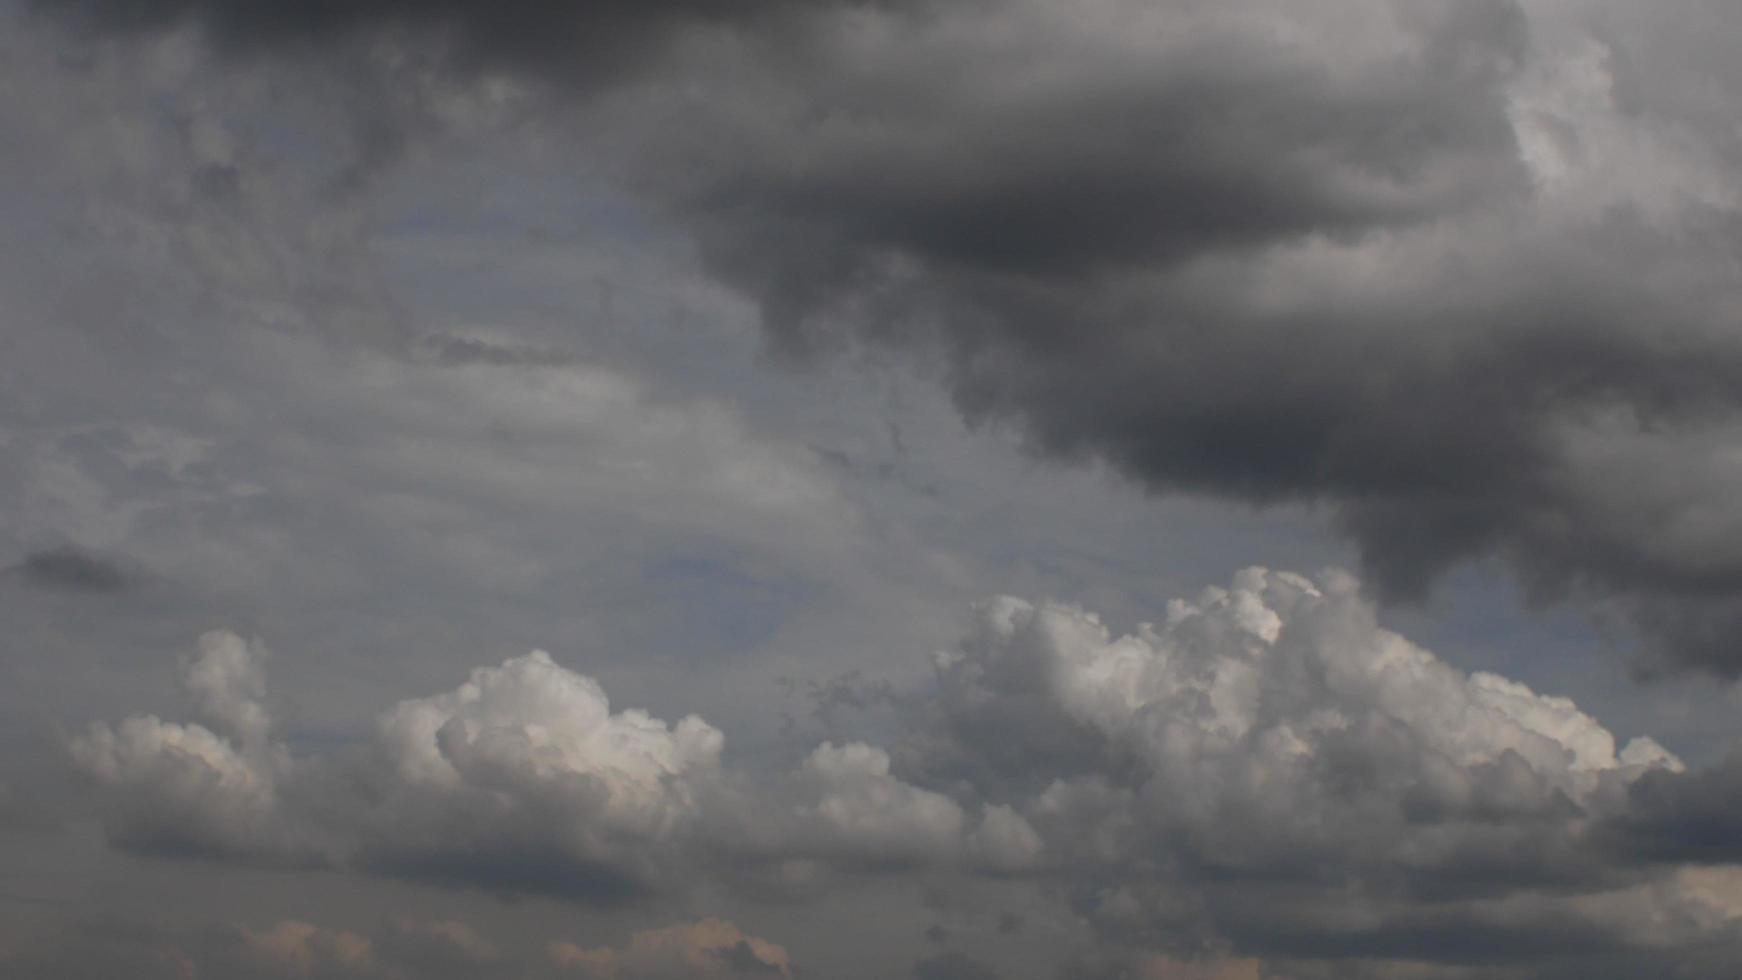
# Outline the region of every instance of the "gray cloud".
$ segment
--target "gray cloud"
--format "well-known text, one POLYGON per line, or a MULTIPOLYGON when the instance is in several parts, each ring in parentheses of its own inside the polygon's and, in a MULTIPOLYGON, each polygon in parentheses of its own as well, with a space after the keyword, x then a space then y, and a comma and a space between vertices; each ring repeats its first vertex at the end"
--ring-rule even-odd
POLYGON ((564 942, 550 944, 548 958, 563 973, 588 977, 624 977, 630 980, 660 980, 695 977, 768 977, 791 978, 798 973, 785 947, 745 933, 735 924, 719 919, 705 919, 692 923, 636 932, 624 946, 587 948, 564 942))
POLYGON ((32 586, 63 591, 101 594, 120 592, 130 584, 130 578, 120 565, 105 557, 70 546, 32 552, 14 566, 5 570, 5 574, 32 586))
POLYGON ((319 978, 323 980, 406 980, 488 976, 505 978, 620 977, 629 980, 672 980, 699 977, 790 977, 795 974, 786 948, 716 918, 635 932, 623 945, 586 948, 558 940, 543 948, 502 946, 463 920, 420 920, 399 916, 376 926, 336 925, 286 918, 261 924, 232 923, 195 929, 111 919, 76 922, 34 938, 30 946, 10 956, 0 951, 0 977, 75 978, 125 975, 157 978, 319 978))
POLYGON ((1737 815, 1735 802, 1742 793, 1742 758, 1732 755, 1713 767, 1686 773, 1653 775, 1628 788, 1631 807, 1607 821, 1604 830, 1623 854, 1664 862, 1733 863, 1742 853, 1742 815, 1737 815))
POLYGON ((1451 564, 1492 555, 1506 560, 1536 596, 1616 596, 1660 653, 1729 672, 1741 539, 1726 525, 1719 539, 1668 540, 1666 525, 1693 505, 1688 492, 1645 476, 1642 456, 1698 474, 1695 484, 1721 494, 1735 483, 1697 444, 1664 458, 1674 435, 1734 416, 1742 366, 1726 321, 1734 242, 1724 202, 1693 201, 1667 215, 1544 183, 1519 143, 1532 69, 1524 13, 1509 4, 1448 5, 1390 42, 1416 55, 1371 54, 1341 41, 1279 53, 1259 44, 1221 53, 1222 34, 1134 51, 1015 6, 1000 41, 1017 31, 1041 65, 995 75, 1014 52, 943 30, 840 55, 852 67, 774 109, 723 102, 710 167, 656 190, 692 222, 720 274, 759 298, 775 335, 800 346, 838 330, 938 351, 960 406, 971 419, 1014 421, 1037 453, 1107 460, 1148 490, 1324 504, 1361 548, 1371 581, 1387 596, 1417 597, 1451 564), (1048 47, 1066 37, 1102 55, 1092 66, 1068 56, 1075 85, 1050 87, 1048 47), (1626 463, 1592 460, 1581 448, 1591 425, 1636 439, 1626 463), (924 102, 889 76, 883 58, 932 83, 924 102))
POLYGON ((421 346, 437 363, 449 366, 480 364, 505 367, 565 367, 580 363, 580 359, 571 353, 521 344, 504 344, 478 338, 446 335, 425 338, 421 346))
POLYGON ((123 35, 147 35, 188 25, 197 29, 222 51, 240 57, 289 51, 303 53, 358 40, 407 42, 407 48, 423 48, 437 56, 445 67, 467 72, 547 73, 567 83, 591 86, 643 71, 676 40, 689 31, 754 29, 764 31, 793 28, 812 12, 812 6, 787 0, 760 0, 722 5, 699 0, 658 0, 646 3, 621 0, 556 7, 533 0, 481 4, 467 0, 380 0, 320 2, 289 7, 267 0, 230 3, 201 0, 151 0, 145 3, 78 0, 69 4, 34 4, 38 9, 69 20, 80 29, 123 35))
MULTIPOLYGON (((1537 598, 1589 597, 1626 616, 1660 657, 1733 674, 1742 664, 1727 638, 1742 619, 1742 535, 1727 512, 1706 535, 1683 531, 1703 489, 1722 499, 1736 481, 1710 450, 1680 438, 1737 418, 1742 352, 1727 327, 1738 210, 1724 186, 1737 157, 1698 74, 1726 71, 1714 57, 1681 62, 1697 45, 1601 7, 1576 17, 1545 3, 1357 0, 1308 15, 1292 4, 1098 3, 1094 13, 1024 0, 985 5, 599 4, 341 3, 288 7, 182 2, 76 5, 81 23, 135 31, 193 22, 230 54, 284 50, 319 59, 323 44, 385 33, 445 56, 452 69, 581 86, 604 102, 584 124, 612 134, 597 145, 648 202, 692 231, 715 273, 759 302, 771 335, 784 350, 816 349, 842 334, 914 349, 942 370, 968 418, 1012 421, 1040 454, 1107 460, 1143 488, 1252 501, 1321 503, 1361 549, 1372 584, 1388 597, 1420 596, 1451 565, 1491 555, 1505 561, 1537 598), (1610 430, 1627 457, 1597 459, 1580 448, 1593 428, 1610 430), (734 42, 663 51, 692 29, 726 28, 734 42), (1693 484, 1653 481, 1645 458, 1685 471, 1693 484)), ((444 357, 503 357, 450 344, 444 357)))
POLYGON ((917 980, 998 980, 999 974, 989 966, 959 952, 947 952, 921 959, 914 964, 912 976, 917 980))
MULTIPOLYGON (((615 207, 515 201, 469 211, 476 166, 510 198, 575 160, 610 171, 655 214, 693 235, 712 274, 761 305, 766 335, 787 355, 883 344, 945 383, 966 417, 1020 434, 1041 457, 1104 462, 1146 489, 1319 513, 1360 545, 1376 595, 1418 596, 1456 562, 1498 556, 1535 600, 1578 597, 1645 636, 1670 663, 1733 670, 1738 554, 1733 263, 1735 154, 1728 46, 1623 10, 1353 1, 1304 15, 1287 5, 996 2, 666 16, 597 32, 624 56, 578 67, 483 27, 487 6, 363 4, 288 26, 275 10, 165 3, 126 33, 197 23, 224 56, 216 68, 178 33, 141 45, 67 46, 58 98, 5 100, 24 183, 7 317, 56 329, 10 331, 0 488, 17 507, 9 555, 62 539, 136 558, 170 589, 92 603, 72 580, 8 592, 14 700, 56 702, 31 724, 140 713, 85 732, 74 750, 119 850, 328 869, 309 890, 475 902, 452 888, 587 901, 589 921, 725 895, 744 905, 811 897, 875 954, 849 967, 900 974, 925 950, 906 888, 943 881, 1019 918, 948 918, 949 941, 1014 977, 1053 966, 1013 950, 1091 948, 1060 976, 1498 978, 1721 975, 1736 958, 1734 764, 1686 771, 1647 740, 1629 747, 1571 703, 1456 670, 1384 632, 1348 583, 1252 575, 1126 637, 1063 602, 995 603, 948 658, 887 674, 863 655, 933 647, 950 595, 990 588, 1080 596, 1124 624, 1186 565, 1290 547, 1279 533, 1212 548, 1169 526, 1122 538, 1122 568, 1091 552, 1138 504, 1078 494, 1100 471, 1049 471, 1018 507, 1015 458, 926 495, 938 456, 968 445, 934 408, 906 433, 852 432, 834 384, 796 400, 716 357, 744 309, 719 289, 683 285, 725 325, 659 327, 660 284, 564 335, 598 263, 519 229, 596 222, 608 253, 645 245, 615 207), (270 635, 290 654, 267 697, 257 645, 231 635, 185 664, 183 721, 142 666, 216 619, 270 635), (778 737, 755 730, 761 665, 792 677, 799 718, 778 737), (692 707, 733 733, 730 749, 671 764, 692 707), (1085 548, 1062 575, 1035 572, 1034 534, 1085 548), (43 246, 36 202, 84 236, 69 253, 43 246), (537 643, 590 654, 544 671, 516 653, 537 643), (395 696, 433 724, 389 738, 395 696), (407 173, 413 203, 370 199, 407 173)), ((379 965, 422 976, 451 949, 394 931, 369 933, 379 965)), ((341 974, 339 931, 254 930, 309 950, 311 975, 341 974)), ((1571 640, 1501 670, 1553 688, 1571 640)), ((159 943, 132 942, 83 976, 159 967, 159 943)), ((698 952, 710 969, 762 968, 723 930, 698 952)), ((0 812, 38 809, 38 783, 5 773, 0 812)), ((0 928, 0 973, 55 976, 17 955, 19 929, 0 928)), ((24 80, 53 59, 27 34, 8 77, 24 80)), ((244 899, 293 902, 300 885, 256 876, 244 899)), ((1609 724, 1639 716, 1578 679, 1609 724)), ((607 7, 555 12, 557 41, 607 7)), ((232 934, 233 975, 268 975, 232 934)), ((128 878, 180 874, 172 862, 127 862, 128 878)), ((1222 511, 1165 505, 1156 528, 1222 511)), ((1693 17, 1711 34, 1734 13, 1720 3, 1693 17)), ((651 958, 645 976, 687 975, 651 958)))

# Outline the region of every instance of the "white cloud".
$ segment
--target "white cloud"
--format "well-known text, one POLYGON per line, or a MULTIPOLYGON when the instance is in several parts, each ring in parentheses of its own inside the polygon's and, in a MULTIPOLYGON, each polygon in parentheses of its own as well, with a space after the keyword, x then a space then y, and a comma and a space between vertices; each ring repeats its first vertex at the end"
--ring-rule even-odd
POLYGON ((400 702, 379 716, 373 743, 355 756, 290 758, 264 709, 263 649, 228 633, 212 633, 182 672, 192 701, 211 727, 134 716, 113 727, 100 723, 72 743, 76 760, 110 791, 109 812, 117 840, 136 847, 274 853, 295 833, 329 842, 332 859, 392 870, 537 890, 584 891, 593 886, 612 899, 631 889, 674 884, 696 845, 777 863, 790 858, 863 866, 964 863, 1013 870, 1031 863, 1041 844, 1031 827, 1009 807, 989 807, 976 824, 952 798, 897 778, 885 750, 859 743, 819 746, 796 771, 762 778, 721 769, 724 734, 695 715, 670 724, 635 709, 614 711, 597 680, 566 669, 541 650, 475 671, 454 691, 400 702), (545 879, 493 878, 493 863, 524 861, 556 868, 570 862, 576 876, 545 879))
MULTIPOLYGON (((723 733, 695 715, 671 724, 634 709, 614 709, 599 683, 539 651, 476 670, 454 691, 400 702, 380 715, 372 743, 352 754, 290 760, 264 711, 259 647, 227 633, 207 636, 183 676, 208 727, 135 717, 76 739, 74 757, 108 789, 109 821, 121 843, 236 853, 282 853, 286 840, 325 840, 340 865, 513 891, 544 891, 608 901, 650 891, 679 892, 706 881, 814 886, 851 874, 939 873, 1055 884, 1089 924, 1120 941, 1156 943, 1189 929, 1241 954, 1266 955, 1264 935, 1325 931, 1351 946, 1421 915, 1450 916, 1448 928, 1537 928, 1547 921, 1608 922, 1626 902, 1674 911, 1680 936, 1722 916, 1689 914, 1687 892, 1643 862, 1614 862, 1586 828, 1630 805, 1627 787, 1644 772, 1680 773, 1680 760, 1647 738, 1617 750, 1615 736, 1572 702, 1489 673, 1466 674, 1380 625, 1352 579, 1247 569, 1231 585, 1168 604, 1166 619, 1118 636, 1093 614, 1068 604, 1000 598, 979 605, 972 630, 956 650, 937 656, 936 689, 907 699, 913 723, 891 750, 858 741, 821 743, 794 769, 768 772, 725 765, 723 733)), ((552 947, 562 966, 622 974, 657 942, 620 950, 552 947)), ((1155 960, 1167 971, 1250 972, 1249 960, 1201 961, 1155 960)), ((715 951, 693 935, 670 948, 715 951)), ((1615 934, 1637 947, 1652 929, 1615 934)), ((478 948, 466 935, 447 936, 456 949, 478 948)))
POLYGON ((265 694, 264 662, 268 654, 259 642, 251 643, 228 631, 210 631, 200 638, 198 655, 184 663, 182 674, 183 685, 193 699, 196 712, 209 721, 215 730, 231 736, 247 747, 264 744, 270 728, 270 719, 263 701, 265 694))
POLYGON ((1282 828, 1314 826, 1333 836, 1343 828, 1336 811, 1384 802, 1401 826, 1405 804, 1426 796, 1458 813, 1499 800, 1479 798, 1496 787, 1484 775, 1516 758, 1534 792, 1563 794, 1575 803, 1589 800, 1608 778, 1624 777, 1647 765, 1678 769, 1679 762, 1648 739, 1636 740, 1618 755, 1613 735, 1567 699, 1540 695, 1521 684, 1486 672, 1468 676, 1396 634, 1380 628, 1353 581, 1335 574, 1316 583, 1296 575, 1252 569, 1239 575, 1231 589, 1208 589, 1196 600, 1171 602, 1166 621, 1115 637, 1095 615, 1066 604, 1000 599, 981 605, 974 633, 958 652, 939 657, 947 713, 958 729, 984 741, 960 748, 992 758, 1000 747, 985 743, 1015 734, 962 723, 1012 700, 1029 699, 1098 737, 1110 753, 1135 760, 1152 819, 1217 837, 1230 828, 1223 817, 1266 813, 1282 828), (1358 793, 1331 792, 1328 781, 1354 779, 1358 793))
POLYGON ((597 681, 559 666, 544 652, 536 651, 493 668, 479 668, 454 692, 399 703, 377 723, 379 764, 370 770, 381 802, 369 813, 367 850, 395 852, 398 860, 443 862, 448 850, 510 851, 605 866, 637 884, 657 875, 662 847, 676 850, 698 815, 700 784, 717 778, 723 735, 695 715, 670 725, 635 709, 614 712, 597 681))
POLYGON ((96 723, 70 743, 72 757, 107 793, 112 831, 120 838, 138 846, 226 853, 277 853, 289 847, 279 815, 278 783, 290 764, 281 747, 268 743, 270 720, 259 698, 263 695, 262 648, 226 631, 213 631, 201 636, 198 655, 183 664, 183 680, 197 711, 213 725, 167 723, 153 716, 133 716, 115 725, 96 723))
POLYGON ((541 650, 475 671, 468 682, 452 693, 401 702, 383 716, 378 726, 382 743, 401 777, 408 783, 452 787, 469 781, 551 783, 574 777, 591 777, 604 781, 609 816, 627 826, 664 825, 693 802, 681 781, 688 774, 715 771, 723 744, 723 734, 694 715, 672 727, 635 709, 613 714, 604 690, 593 679, 562 668, 541 650))
POLYGON ((946 796, 910 785, 890 774, 890 757, 885 751, 858 742, 837 746, 826 743, 815 749, 802 765, 805 776, 815 781, 818 799, 805 812, 829 846, 871 860, 942 860, 960 842, 966 818, 960 806, 946 796))

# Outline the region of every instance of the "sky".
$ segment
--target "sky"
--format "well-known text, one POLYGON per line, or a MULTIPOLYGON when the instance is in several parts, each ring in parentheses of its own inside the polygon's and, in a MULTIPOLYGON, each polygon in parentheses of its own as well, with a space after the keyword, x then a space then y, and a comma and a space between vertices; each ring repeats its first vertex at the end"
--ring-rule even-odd
POLYGON ((495 0, 0 0, 0 945, 0 978, 810 978, 814 980, 1507 980, 1727 976, 1742 962, 1742 505, 1742 69, 1732 54, 1742 8, 1723 0, 1075 0, 495 0))

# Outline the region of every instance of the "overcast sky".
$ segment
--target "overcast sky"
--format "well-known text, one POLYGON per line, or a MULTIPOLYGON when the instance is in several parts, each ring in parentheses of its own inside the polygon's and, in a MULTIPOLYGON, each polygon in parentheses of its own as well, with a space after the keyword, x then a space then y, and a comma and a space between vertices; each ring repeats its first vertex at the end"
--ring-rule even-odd
POLYGON ((1555 980, 1733 975, 1742 949, 1742 365, 1742 5, 1723 0, 592 0, 0 0, 0 977, 976 980, 1555 980))

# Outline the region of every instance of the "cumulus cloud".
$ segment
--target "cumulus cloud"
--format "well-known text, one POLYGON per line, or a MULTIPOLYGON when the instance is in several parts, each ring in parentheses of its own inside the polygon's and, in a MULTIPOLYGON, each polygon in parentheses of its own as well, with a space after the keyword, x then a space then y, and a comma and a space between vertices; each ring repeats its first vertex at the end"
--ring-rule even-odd
MULTIPOLYGON (((1460 933, 1531 934, 1538 926, 1495 917, 1492 905, 1536 889, 1603 892, 1617 875, 1650 877, 1635 862, 1609 862, 1590 830, 1592 820, 1628 810, 1629 789, 1655 779, 1684 780, 1680 760, 1644 736, 1619 747, 1614 735, 1572 703, 1491 674, 1466 675, 1378 624, 1354 581, 1338 574, 1318 579, 1252 568, 1226 587, 1169 604, 1166 619, 1121 636, 1077 606, 1002 598, 981 605, 970 638, 939 658, 940 696, 931 731, 920 738, 933 767, 920 778, 943 782, 970 773, 1028 820, 1072 905, 1120 942, 1174 944, 1216 941, 1287 958, 1340 959, 1392 946, 1404 958, 1458 960, 1460 933)), ((1580 915, 1551 901, 1540 914, 1578 923, 1580 915)))
POLYGON ((271 721, 264 704, 266 649, 258 641, 249 642, 229 631, 212 631, 200 637, 198 654, 183 665, 182 682, 193 701, 195 712, 220 733, 230 736, 244 747, 261 746, 269 733, 271 721))
POLYGON ((1558 835, 1587 807, 1608 805, 1618 789, 1647 771, 1679 772, 1680 762, 1646 737, 1618 749, 1613 735, 1570 702, 1490 674, 1464 675, 1401 637, 1380 629, 1352 581, 1334 576, 1317 583, 1288 573, 1244 572, 1232 587, 1171 604, 1165 622, 1116 637, 1092 614, 1071 606, 1000 598, 979 607, 975 631, 959 649, 939 656, 940 696, 934 737, 921 743, 938 780, 965 773, 1020 807, 1050 850, 1076 861, 1115 861, 1182 848, 1198 871, 1293 868, 1293 874, 1340 873, 1369 861, 1427 872, 1477 861, 1483 849, 1523 846, 1537 834, 1558 835))
POLYGON ((904 783, 890 774, 890 758, 885 751, 858 742, 838 747, 831 744, 820 745, 803 764, 804 774, 817 783, 817 798, 806 814, 828 839, 856 849, 869 858, 905 856, 919 860, 941 856, 960 839, 966 819, 960 807, 948 797, 904 783))
POLYGON ((723 734, 694 715, 671 726, 636 709, 614 713, 596 681, 558 666, 546 653, 539 651, 479 670, 454 693, 401 702, 378 722, 378 752, 386 771, 379 778, 388 798, 372 818, 380 831, 365 847, 364 861, 422 874, 487 879, 496 862, 505 869, 504 887, 597 892, 601 898, 622 898, 657 876, 660 849, 675 848, 690 827, 698 806, 698 783, 717 777, 723 734))
MULTIPOLYGON (((1736 120, 1732 58, 1709 42, 1737 28, 1734 8, 1703 3, 1693 30, 1668 29, 1632 4, 1505 0, 1342 0, 1310 13, 1293 3, 961 2, 575 5, 367 2, 277 12, 268 4, 86 2, 53 6, 73 23, 132 38, 191 23, 232 60, 265 53, 319 66, 372 43, 463 87, 492 91, 505 77, 560 94, 547 105, 567 112, 583 92, 589 154, 694 237, 714 274, 761 305, 771 338, 787 351, 815 348, 842 336, 895 345, 940 368, 967 417, 1012 422, 1042 454, 1105 459, 1142 486, 1260 503, 1322 502, 1361 550, 1373 586, 1388 596, 1418 595, 1451 565, 1485 555, 1504 559, 1537 598, 1583 594, 1625 614, 1661 655, 1734 674, 1742 541, 1729 499, 1737 478, 1714 432, 1734 429, 1742 354, 1728 325, 1734 303, 1736 120)), ((387 99, 376 124, 409 140, 396 120, 440 115, 387 99)), ((461 358, 520 359, 463 345, 461 358)))
POLYGON ((207 724, 167 722, 149 715, 131 717, 117 724, 96 723, 70 743, 72 758, 100 785, 109 803, 110 830, 117 840, 141 850, 217 854, 287 854, 292 847, 280 814, 279 784, 290 764, 281 746, 267 741, 270 719, 260 701, 264 647, 223 630, 202 635, 198 654, 184 664, 183 679, 198 716, 207 724))
MULTIPOLYGON (((1733 827, 1722 815, 1729 770, 1688 771, 1675 755, 1645 736, 1624 742, 1572 702, 1490 673, 1465 674, 1380 624, 1354 579, 1249 569, 1122 636, 1079 606, 1002 597, 979 604, 965 640, 935 657, 936 687, 899 697, 910 724, 890 747, 825 741, 790 770, 760 771, 724 765, 724 734, 696 716, 669 723, 633 709, 614 709, 599 684, 539 651, 477 670, 455 691, 402 701, 380 715, 373 740, 351 755, 290 760, 262 707, 261 648, 225 632, 208 635, 182 672, 204 725, 137 717, 75 739, 74 758, 106 788, 109 825, 120 846, 254 856, 283 854, 289 840, 320 840, 337 866, 484 888, 614 902, 697 885, 816 888, 842 876, 918 872, 1027 883, 1079 916, 1150 976, 1248 976, 1254 955, 1283 964, 1358 963, 1374 956, 1466 965, 1480 944, 1500 944, 1522 963, 1576 934, 1621 956, 1729 921, 1677 865, 1734 858, 1733 827), (1615 928, 1619 909, 1651 908, 1661 926, 1615 928)), ((785 959, 711 920, 683 931, 646 934, 622 949, 553 946, 558 965, 634 977, 669 958, 788 969, 785 959)), ((432 925, 398 933, 437 939, 486 960, 490 945, 454 926, 432 925)), ((300 931, 265 938, 290 948, 300 931)))
MULTIPOLYGON (((1617 751, 1614 736, 1567 699, 1539 695, 1523 685, 1491 674, 1465 675, 1401 637, 1378 628, 1352 580, 1332 576, 1319 584, 1288 573, 1244 572, 1233 586, 1170 605, 1166 621, 1116 638, 1094 615, 1067 605, 999 599, 980 607, 976 631, 962 650, 939 657, 947 720, 969 754, 1002 733, 981 714, 1008 699, 1036 698, 1058 717, 1035 727, 1090 733, 1090 755, 1067 762, 1061 777, 1102 776, 1109 765, 1134 765, 1143 778, 1138 803, 1203 844, 1261 826, 1254 838, 1229 840, 1226 851, 1232 861, 1273 848, 1292 851, 1307 841, 1274 835, 1358 835, 1348 843, 1372 848, 1374 826, 1351 820, 1380 802, 1403 824, 1547 815, 1597 797, 1608 783, 1655 768, 1680 769, 1675 758, 1644 737, 1617 751)), ((1074 790, 1068 780, 1047 788, 1057 806, 1074 790)), ((1008 765, 992 748, 983 762, 1008 765)))
POLYGON ((946 795, 912 785, 891 773, 888 753, 866 744, 822 745, 795 771, 767 775, 722 768, 723 733, 696 715, 670 724, 636 709, 614 711, 601 685, 538 651, 477 670, 453 692, 399 702, 378 717, 373 740, 356 752, 293 759, 263 706, 262 647, 221 630, 202 637, 199 655, 184 664, 183 681, 204 725, 137 716, 113 725, 98 723, 70 744, 75 761, 105 789, 110 830, 117 844, 139 850, 284 857, 299 843, 328 863, 512 893, 549 893, 602 902, 625 902, 655 891, 679 889, 709 860, 777 866, 792 859, 828 867, 870 869, 935 865, 1017 870, 1032 863, 1042 844, 1023 818, 1004 806, 969 809, 946 795))

